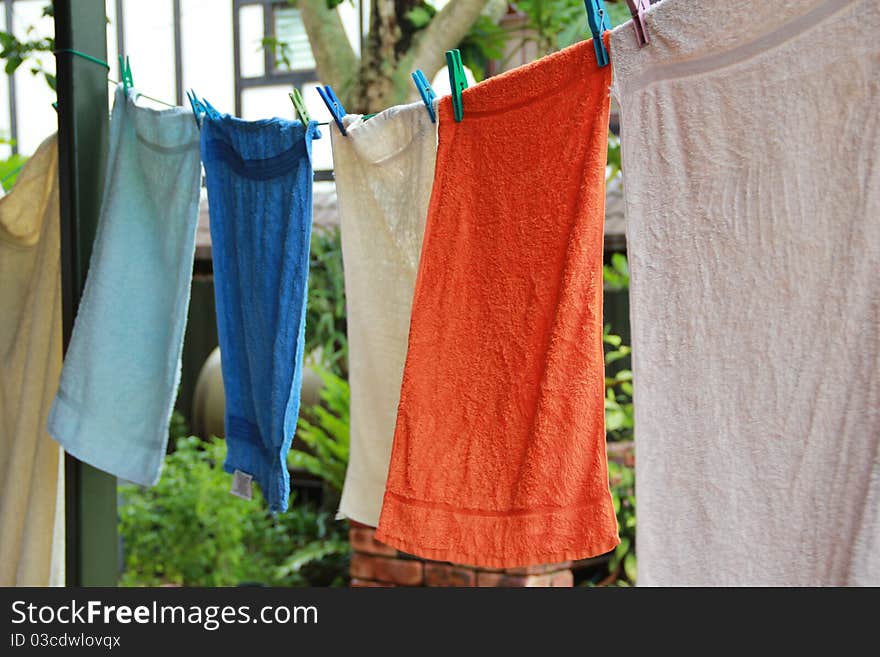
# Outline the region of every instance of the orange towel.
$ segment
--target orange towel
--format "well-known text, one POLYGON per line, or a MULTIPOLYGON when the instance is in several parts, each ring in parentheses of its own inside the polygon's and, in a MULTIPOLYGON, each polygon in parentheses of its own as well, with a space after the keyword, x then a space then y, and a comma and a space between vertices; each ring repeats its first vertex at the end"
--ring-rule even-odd
POLYGON ((456 124, 449 96, 439 103, 439 151, 412 313, 408 350, 389 473, 377 538, 402 550, 428 558, 489 567, 510 567, 583 558, 610 551, 618 544, 617 525, 610 494, 605 450, 602 327, 602 274, 604 195, 611 67, 597 68, 592 42, 581 43, 463 91, 464 121, 456 124))

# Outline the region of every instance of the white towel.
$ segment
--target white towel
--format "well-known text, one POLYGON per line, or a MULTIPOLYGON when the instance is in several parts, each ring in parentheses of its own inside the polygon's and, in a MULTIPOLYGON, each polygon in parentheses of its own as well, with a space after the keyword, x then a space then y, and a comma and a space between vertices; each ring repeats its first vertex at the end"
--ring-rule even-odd
POLYGON ((54 135, 44 141, 25 166, 11 192, 0 200, 0 376, 0 586, 43 586, 64 584, 64 544, 63 455, 44 428, 61 369, 61 296, 57 162, 57 141, 54 135))
POLYGON ((610 39, 616 94, 620 104, 630 270, 635 393, 638 582, 643 585, 880 585, 880 110, 880 5, 873 0, 704 0, 666 0, 647 11, 650 45, 639 50, 630 24, 617 28, 610 39))
POLYGON ((349 348, 349 378, 351 394, 350 458, 338 516, 377 526, 384 494, 406 353, 412 299, 428 204, 432 187, 437 146, 436 130, 422 102, 391 108, 366 121, 360 116, 346 116, 347 137, 331 128, 335 175, 340 209, 349 348))
POLYGON ((200 161, 199 134, 190 111, 180 108, 158 111, 136 106, 134 92, 128 94, 119 86, 110 123, 110 147, 101 213, 87 280, 49 421, 49 433, 77 458, 118 477, 148 486, 158 482, 168 436, 168 425, 179 379, 181 353, 190 292, 198 210, 200 161))

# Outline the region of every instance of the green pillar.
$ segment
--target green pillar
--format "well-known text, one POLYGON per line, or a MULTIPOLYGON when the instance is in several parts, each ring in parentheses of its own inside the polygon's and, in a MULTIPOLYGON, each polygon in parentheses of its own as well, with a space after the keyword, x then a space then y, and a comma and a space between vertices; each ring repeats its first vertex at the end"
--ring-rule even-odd
MULTIPOLYGON (((63 308, 63 338, 65 351, 69 342, 76 313, 84 286, 100 210, 108 132, 108 71, 100 65, 60 51, 57 57, 59 143, 59 171, 63 308)), ((65 462, 67 555, 66 568, 68 585, 93 586, 114 586, 118 577, 118 553, 116 499, 116 479, 68 455, 65 462)), ((74 49, 107 61, 105 0, 54 0, 56 50, 74 49)))

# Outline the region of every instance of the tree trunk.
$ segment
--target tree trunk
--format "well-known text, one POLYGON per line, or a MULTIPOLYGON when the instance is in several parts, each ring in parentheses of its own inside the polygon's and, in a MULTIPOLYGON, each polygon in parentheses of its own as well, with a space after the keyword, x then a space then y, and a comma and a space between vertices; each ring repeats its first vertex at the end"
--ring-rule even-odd
POLYGON ((355 54, 347 37, 336 9, 327 9, 327 0, 297 0, 315 59, 319 76, 323 83, 332 85, 347 111, 361 113, 377 112, 389 106, 414 100, 419 97, 410 76, 419 67, 430 80, 445 64, 445 51, 458 46, 489 0, 451 0, 424 29, 415 32, 406 17, 411 9, 421 4, 420 0, 371 0, 370 26, 360 62, 355 54))

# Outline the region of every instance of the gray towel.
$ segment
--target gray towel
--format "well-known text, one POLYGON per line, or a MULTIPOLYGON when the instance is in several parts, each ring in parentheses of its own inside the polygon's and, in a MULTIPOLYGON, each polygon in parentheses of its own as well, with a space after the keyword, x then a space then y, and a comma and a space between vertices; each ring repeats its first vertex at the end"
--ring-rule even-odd
POLYGON ((616 29, 610 39, 616 95, 620 102, 630 263, 635 388, 639 585, 880 585, 880 170, 880 5, 873 0, 703 0, 666 0, 647 11, 650 46, 638 49, 631 24, 616 29))

